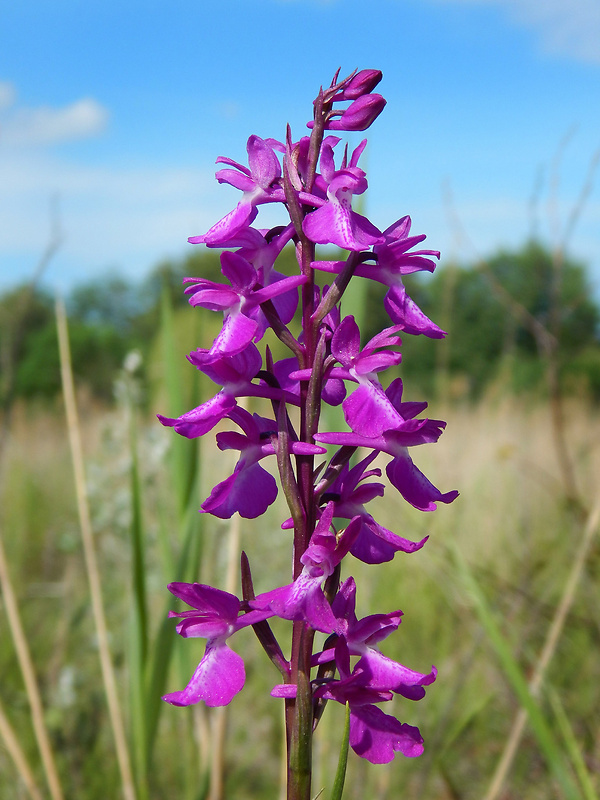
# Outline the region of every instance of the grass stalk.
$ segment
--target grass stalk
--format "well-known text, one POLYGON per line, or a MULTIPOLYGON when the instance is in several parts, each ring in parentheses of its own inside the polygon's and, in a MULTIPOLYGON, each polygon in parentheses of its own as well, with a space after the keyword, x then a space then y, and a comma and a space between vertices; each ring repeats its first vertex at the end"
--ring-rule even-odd
MULTIPOLYGON (((561 599, 555 613, 533 675, 529 684, 529 691, 534 698, 538 696, 549 664, 555 652, 567 616, 571 608, 584 566, 600 521, 600 501, 588 517, 582 538, 565 585, 561 599)), ((518 711, 507 739, 506 744, 484 800, 496 800, 500 793, 521 741, 527 717, 527 710, 523 707, 518 711)))
POLYGON ((145 799, 148 795, 149 751, 147 713, 147 689, 148 623, 146 578, 144 544, 145 538, 144 534, 142 486, 140 482, 135 405, 131 383, 133 376, 125 375, 125 398, 131 457, 130 481, 132 518, 130 527, 131 549, 131 581, 133 600, 133 608, 130 668, 131 731, 138 795, 145 799))
POLYGON ((345 783, 349 746, 350 720, 350 707, 347 701, 345 712, 345 721, 342 741, 340 749, 339 759, 330 800, 341 800, 345 783))
MULTIPOLYGON (((9 754, 13 761, 30 797, 34 800, 43 800, 42 793, 37 785, 32 771, 21 747, 17 736, 0 703, 0 735, 9 754)), ((5 561, 1 540, 0 542, 0 564, 5 561)), ((0 570, 3 574, 3 565, 0 570)), ((2 582, 4 587, 4 579, 2 582)))
POLYGON ((93 618, 97 637, 101 669, 123 792, 125 800, 136 800, 136 792, 131 767, 128 747, 119 703, 115 673, 110 652, 108 633, 102 597, 100 575, 93 538, 84 466, 83 453, 72 371, 66 314, 63 302, 57 299, 56 306, 56 313, 61 374, 69 441, 74 472, 77 503, 84 557, 90 592, 93 618))
MULTIPOLYGON (((524 674, 513 654, 510 643, 506 640, 478 583, 457 547, 453 545, 452 550, 459 575, 474 604, 476 612, 500 663, 505 677, 515 693, 520 704, 524 718, 524 723, 528 719, 542 755, 550 772, 562 788, 564 796, 570 800, 581 796, 564 760, 562 750, 557 741, 551 728, 538 705, 524 674)), ((489 800, 498 794, 492 795, 490 789, 484 800, 489 800)), ((493 783, 494 792, 498 792, 500 788, 493 783)))
POLYGON ((15 595, 10 577, 2 539, 0 535, 0 581, 7 616, 12 637, 24 682, 31 713, 32 722, 37 743, 40 753, 49 790, 53 800, 63 800, 63 794, 48 733, 45 725, 42 701, 33 663, 22 624, 15 595))
POLYGON ((592 779, 582 756, 581 750, 578 744, 572 727, 557 692, 553 688, 548 686, 546 692, 553 710, 564 741, 584 796, 585 800, 599 800, 599 796, 595 790, 592 779))

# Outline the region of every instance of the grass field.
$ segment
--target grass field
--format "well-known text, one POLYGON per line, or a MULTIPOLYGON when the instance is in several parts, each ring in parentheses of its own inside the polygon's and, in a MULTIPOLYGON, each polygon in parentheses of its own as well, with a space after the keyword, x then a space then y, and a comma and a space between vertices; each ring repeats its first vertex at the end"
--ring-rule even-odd
MULTIPOLYGON (((345 796, 350 800, 367 797, 414 800, 598 797, 600 790, 600 615, 598 538, 592 539, 582 570, 573 577, 573 602, 559 609, 584 536, 586 511, 566 503, 554 450, 548 409, 543 403, 491 394, 476 405, 432 406, 430 415, 449 420, 439 445, 414 449, 414 461, 443 491, 458 488, 462 496, 433 514, 418 513, 391 492, 372 506, 378 521, 409 538, 431 537, 424 549, 377 568, 351 562, 359 587, 358 616, 401 608, 405 614, 400 630, 383 644, 384 653, 422 672, 436 664, 440 677, 418 704, 396 697, 393 711, 402 721, 419 726, 427 744, 423 758, 376 767, 351 755, 345 796), (560 613, 567 615, 548 651, 548 666, 540 692, 527 693, 551 627, 560 613), (517 747, 501 791, 486 795, 504 750, 511 739, 517 747), (521 739, 511 730, 521 708, 530 709, 521 739)), ((131 377, 124 376, 118 407, 107 411, 82 393, 78 398, 94 544, 98 561, 112 657, 137 798, 198 798, 204 796, 212 773, 213 797, 223 776, 225 798, 267 798, 280 796, 282 709, 267 693, 278 677, 248 630, 234 644, 247 662, 247 685, 224 714, 163 706, 151 693, 182 688, 203 652, 203 641, 176 638, 172 621, 161 628, 172 603, 165 586, 179 574, 225 587, 233 549, 244 547, 254 568, 257 592, 289 581, 290 535, 278 529, 287 512, 280 499, 261 520, 233 524, 196 514, 201 501, 233 465, 231 454, 218 452, 210 435, 202 444, 184 441, 135 409, 131 377), (227 725, 227 743, 223 756, 217 745, 221 726, 227 725), (173 653, 162 685, 160 679, 166 648, 173 653)), ((106 702, 82 548, 66 425, 60 397, 54 406, 17 406, 5 452, 0 520, 8 570, 41 696, 44 721, 64 798, 87 800, 122 797, 122 783, 106 702)), ((9 730, 0 743, 0 798, 13 800, 31 796, 5 736, 14 735, 41 797, 50 797, 34 731, 33 717, 7 615, 0 615, 0 699, 9 730)), ((596 502, 600 483, 600 413, 579 400, 568 404, 567 433, 576 468, 577 486, 588 512, 596 502)), ((315 790, 332 785, 344 709, 329 707, 315 737, 315 790)))

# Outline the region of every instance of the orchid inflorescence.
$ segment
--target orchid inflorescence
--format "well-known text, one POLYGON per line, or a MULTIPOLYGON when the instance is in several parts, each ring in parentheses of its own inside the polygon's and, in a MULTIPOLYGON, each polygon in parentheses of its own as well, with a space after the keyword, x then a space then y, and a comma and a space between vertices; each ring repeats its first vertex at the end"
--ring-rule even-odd
POLYGON ((379 706, 397 694, 418 701, 436 677, 436 668, 422 675, 382 655, 377 645, 399 627, 402 611, 357 618, 355 611, 356 584, 352 576, 341 581, 341 563, 348 554, 371 565, 391 561, 397 552, 412 553, 427 541, 413 542, 381 526, 365 507, 384 492, 384 484, 370 480, 382 473, 371 465, 379 454, 387 456, 386 476, 409 504, 425 512, 456 499, 457 491, 441 492, 415 467, 408 449, 438 440, 446 422, 420 417, 427 403, 403 401, 400 377, 383 387, 378 374, 400 363, 400 333, 442 338, 445 334, 408 297, 401 276, 420 270, 433 271, 439 252, 414 249, 426 236, 410 234, 411 218, 403 217, 383 231, 352 209, 352 197, 367 190, 366 174, 358 165, 366 139, 350 154, 337 150, 341 139, 326 131, 360 131, 370 127, 387 102, 372 91, 382 78, 381 71, 363 69, 340 81, 338 76, 316 97, 310 134, 294 142, 288 125, 285 143, 252 135, 247 141, 248 167, 221 156, 217 180, 243 191, 237 206, 204 234, 188 241, 223 250, 220 258, 225 284, 201 278, 184 278, 189 304, 224 313, 223 326, 210 348, 192 351, 188 360, 222 388, 213 398, 177 418, 158 418, 187 438, 201 437, 226 418, 240 429, 216 434, 218 448, 241 451, 233 473, 213 489, 201 510, 226 520, 236 513, 247 519, 262 516, 279 492, 275 478, 261 466, 261 460, 274 456, 291 517, 281 527, 293 530, 293 581, 255 597, 248 558, 242 553, 242 597, 202 584, 172 583, 168 589, 192 609, 170 615, 181 618, 176 630, 181 636, 206 638, 206 651, 186 689, 166 695, 164 700, 180 707, 203 701, 209 706, 225 706, 244 687, 244 661, 227 645, 230 636, 250 625, 283 679, 270 693, 285 699, 290 797, 307 797, 310 783, 310 748, 306 746, 328 699, 350 706, 350 747, 372 763, 389 763, 397 751, 409 757, 421 755, 424 743, 418 729, 384 713, 379 706), (388 287, 383 305, 392 323, 364 345, 354 316, 342 316, 341 301, 351 278, 375 279, 388 287), (287 224, 269 229, 252 227, 261 204, 276 203, 286 211, 287 224), (286 658, 267 620, 274 616, 293 622, 291 656, 286 658), (322 407, 341 405, 348 430, 327 432, 320 425, 322 407), (275 362, 268 346, 263 357, 256 346, 269 328, 290 351, 290 357, 275 362), (299 272, 285 277, 274 268, 284 247, 293 242, 299 272), (270 419, 248 411, 237 400, 251 397, 267 398, 274 409, 270 419), (316 245, 332 245, 349 253, 337 260, 317 260, 316 245), (297 336, 289 326, 295 318, 300 294, 301 330, 297 336), (320 288, 315 279, 316 270, 329 274, 331 283, 320 288), (313 650, 316 631, 327 635, 321 649, 313 650), (299 424, 294 426, 287 411, 296 407, 299 424))

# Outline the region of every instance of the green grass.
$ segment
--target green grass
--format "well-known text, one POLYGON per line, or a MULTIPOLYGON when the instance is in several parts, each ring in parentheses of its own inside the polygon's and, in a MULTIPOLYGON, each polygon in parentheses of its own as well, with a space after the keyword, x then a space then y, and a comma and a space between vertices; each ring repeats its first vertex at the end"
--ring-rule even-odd
MULTIPOLYGON (((344 800, 368 797, 432 800, 484 798, 520 706, 531 713, 502 797, 529 800, 597 796, 600 747, 598 656, 600 617, 597 590, 600 567, 598 541, 588 560, 547 675, 550 691, 533 700, 527 689, 582 534, 582 526, 562 500, 546 406, 503 398, 488 399, 473 407, 430 408, 431 415, 449 420, 439 445, 414 449, 413 460, 443 491, 457 487, 462 494, 454 504, 429 515, 416 512, 391 492, 371 505, 375 518, 408 538, 431 537, 424 550, 379 567, 345 563, 357 579, 359 615, 402 609, 405 613, 400 630, 381 646, 387 655, 424 672, 435 662, 440 675, 419 704, 397 698, 389 709, 404 722, 419 726, 427 744, 424 757, 411 761, 397 757, 392 765, 374 767, 349 754, 344 800)), ((210 581, 223 586, 227 567, 226 522, 196 514, 201 501, 231 467, 231 457, 216 450, 210 434, 200 449, 143 414, 135 399, 135 378, 129 375, 130 391, 111 412, 97 406, 83 393, 79 398, 95 542, 100 563, 112 651, 141 799, 203 798, 208 778, 211 714, 204 709, 176 709, 159 702, 160 694, 183 686, 203 653, 203 641, 179 639, 165 613, 173 604, 165 584, 174 579, 210 581)), ((5 463, 0 522, 24 625, 36 668, 65 795, 90 800, 120 797, 120 784, 104 697, 80 545, 71 467, 62 410, 31 405, 18 407, 5 463)), ((268 692, 279 678, 248 629, 236 637, 235 646, 247 663, 247 685, 230 707, 225 773, 227 799, 278 798, 282 741, 282 707, 268 692)), ((193 348, 198 333, 164 309, 157 371, 169 377, 143 405, 173 416, 196 404, 199 393, 213 390, 188 383, 194 370, 175 352, 193 348)), ((280 498, 261 520, 242 521, 241 544, 250 558, 257 593, 289 581, 290 535, 278 529, 287 512, 280 498)), ((0 615, 0 697, 41 787, 44 783, 24 691, 7 625, 0 615)), ((569 438, 576 456, 579 485, 590 503, 600 483, 600 414, 576 402, 569 410, 569 438)), ((314 795, 322 786, 330 797, 344 728, 344 709, 330 703, 316 735, 314 795)), ((11 800, 24 797, 13 763, 0 745, 0 797, 11 800)))

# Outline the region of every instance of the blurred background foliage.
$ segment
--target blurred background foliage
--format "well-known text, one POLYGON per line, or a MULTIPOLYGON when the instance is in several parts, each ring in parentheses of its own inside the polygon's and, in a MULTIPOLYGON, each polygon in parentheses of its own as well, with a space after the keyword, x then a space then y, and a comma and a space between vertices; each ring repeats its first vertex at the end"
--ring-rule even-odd
MULTIPOLYGON (((443 342, 408 335, 403 338, 403 375, 423 392, 450 392, 450 396, 476 399, 497 381, 512 392, 545 392, 541 347, 530 330, 512 314, 495 288, 495 280, 545 328, 549 323, 554 264, 552 253, 535 241, 514 252, 500 250, 483 265, 446 264, 432 275, 405 276, 407 290, 423 311, 450 334, 443 342)), ((116 275, 74 287, 66 300, 69 319, 74 374, 98 400, 111 401, 114 379, 127 352, 138 348, 146 365, 159 327, 161 299, 165 290, 177 314, 187 305, 182 289, 182 277, 197 276, 221 281, 218 254, 213 251, 195 252, 181 262, 163 261, 137 286, 116 275)), ((20 287, 0 296, 0 348, 3 364, 15 364, 13 396, 24 398, 48 398, 60 391, 60 379, 53 299, 44 289, 35 289, 29 303, 19 302, 29 287, 20 287)), ((595 401, 600 401, 600 303, 593 291, 585 264, 566 259, 562 267, 559 307, 560 372, 566 391, 585 394, 595 401)), ((359 281, 366 294, 363 332, 366 339, 390 323, 381 304, 386 288, 371 281, 359 281)))
MULTIPOLYGON (((427 748, 424 757, 377 768, 351 755, 345 799, 444 800, 598 798, 600 766, 600 683, 598 679, 600 547, 581 550, 583 522, 597 498, 600 481, 600 306, 585 266, 530 242, 516 252, 500 251, 478 266, 447 263, 432 275, 406 276, 407 290, 424 312, 450 333, 444 341, 404 335, 400 370, 409 400, 429 399, 431 416, 449 420, 447 430, 437 448, 418 448, 414 461, 443 491, 458 488, 462 496, 434 514, 421 514, 390 492, 372 505, 378 521, 411 540, 431 536, 424 550, 373 569, 353 560, 350 566, 359 586, 359 616, 400 607, 405 613, 400 631, 381 647, 385 654, 423 672, 434 662, 441 672, 421 704, 396 699, 391 713, 422 730, 427 748), (508 744, 515 741, 514 722, 526 702, 523 686, 540 668, 540 655, 564 601, 564 590, 579 552, 585 556, 536 704, 538 714, 520 735, 503 793, 486 794, 508 744), (558 367, 563 416, 552 417, 557 395, 547 377, 553 364, 558 367), (569 467, 555 444, 557 433, 567 442, 569 467), (552 353, 538 329, 552 332, 552 353)), ((260 520, 222 521, 196 513, 201 501, 233 468, 233 454, 218 452, 212 440, 191 442, 156 423, 155 412, 176 416, 214 394, 217 388, 186 361, 185 354, 196 347, 208 347, 221 326, 221 315, 188 308, 181 279, 191 275, 221 281, 218 253, 196 249, 186 260, 162 262, 138 285, 114 275, 74 288, 66 299, 73 370, 78 393, 89 506, 115 670, 137 800, 244 800, 277 797, 281 787, 282 714, 269 692, 277 678, 250 632, 234 643, 246 662, 247 686, 225 714, 203 707, 176 710, 159 701, 162 694, 184 686, 203 652, 204 642, 178 638, 166 613, 176 605, 164 587, 172 580, 200 580, 236 591, 240 546, 249 553, 257 593, 288 581, 289 537, 279 526, 289 513, 281 496, 260 520)), ((0 747, 0 798, 57 797, 97 800, 124 796, 98 663, 98 643, 92 620, 62 398, 54 300, 45 290, 27 284, 0 297, 0 490, 0 520, 6 556, 43 703, 45 723, 64 794, 48 795, 11 627, 0 624, 0 711, 11 725, 41 791, 30 795, 4 743, 0 747)), ((386 288, 356 278, 344 300, 344 313, 358 313, 365 340, 390 323, 381 303, 386 288)), ((315 790, 331 787, 344 709, 329 706, 315 737, 315 790)), ((287 355, 277 340, 268 340, 276 359, 287 355)))

